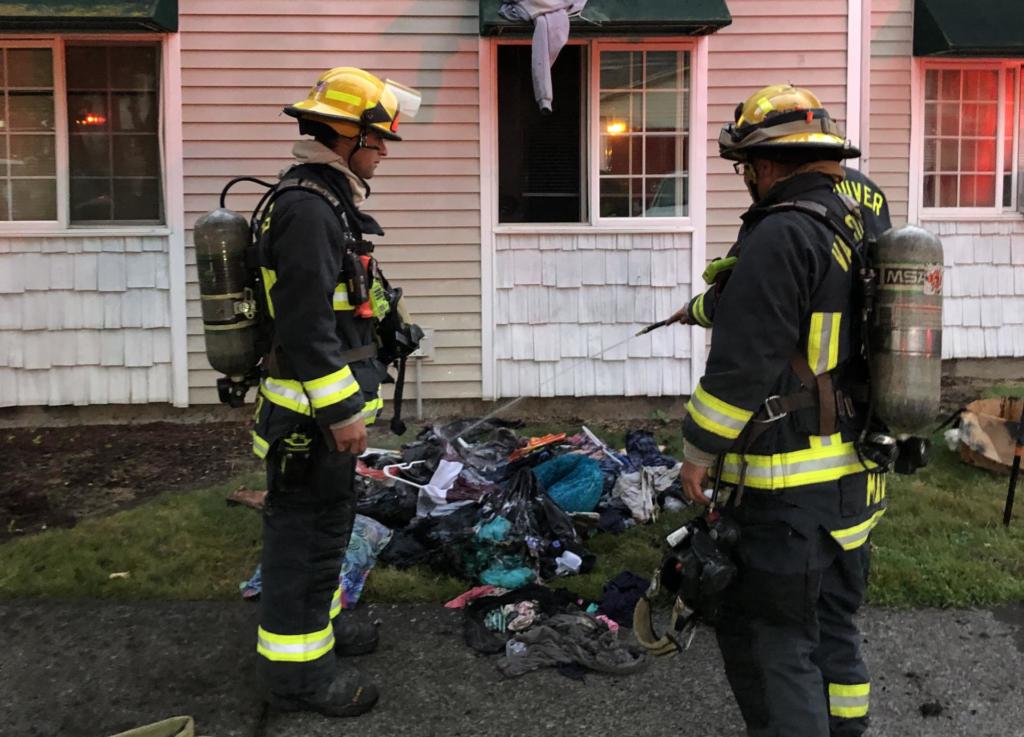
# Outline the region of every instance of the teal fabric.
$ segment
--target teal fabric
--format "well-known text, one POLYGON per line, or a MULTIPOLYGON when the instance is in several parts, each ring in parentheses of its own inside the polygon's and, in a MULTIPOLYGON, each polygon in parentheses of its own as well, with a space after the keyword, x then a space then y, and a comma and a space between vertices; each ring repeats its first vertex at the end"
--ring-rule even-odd
POLYGON ((536 478, 559 507, 567 512, 591 512, 596 508, 602 492, 604 479, 598 462, 587 456, 579 454, 570 454, 557 457, 538 466, 533 470, 536 478))

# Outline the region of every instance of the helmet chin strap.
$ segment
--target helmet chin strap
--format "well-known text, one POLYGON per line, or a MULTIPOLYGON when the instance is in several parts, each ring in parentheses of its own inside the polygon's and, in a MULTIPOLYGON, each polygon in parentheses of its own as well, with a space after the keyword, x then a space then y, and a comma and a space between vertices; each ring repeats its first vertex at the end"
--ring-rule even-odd
POLYGON ((760 200, 757 189, 757 172, 752 162, 746 161, 743 167, 743 180, 752 199, 755 204, 760 200))

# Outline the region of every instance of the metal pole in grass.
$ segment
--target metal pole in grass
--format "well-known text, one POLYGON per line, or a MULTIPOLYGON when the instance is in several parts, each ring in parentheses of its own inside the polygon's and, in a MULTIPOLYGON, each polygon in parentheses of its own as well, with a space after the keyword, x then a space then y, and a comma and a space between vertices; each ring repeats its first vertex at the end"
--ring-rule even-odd
POLYGON ((1015 492, 1020 469, 1022 456, 1024 456, 1024 399, 1022 399, 1022 405, 1021 416, 1016 429, 1014 456, 1012 464, 1008 491, 1004 509, 1003 521, 1005 528, 1009 526, 1012 514, 1015 492))

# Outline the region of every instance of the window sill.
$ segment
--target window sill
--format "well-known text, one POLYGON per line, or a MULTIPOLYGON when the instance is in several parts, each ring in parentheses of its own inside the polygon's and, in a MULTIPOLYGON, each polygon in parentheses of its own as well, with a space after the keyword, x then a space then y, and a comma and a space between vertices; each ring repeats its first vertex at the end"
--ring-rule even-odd
POLYGON ((633 223, 617 223, 602 222, 594 224, 586 223, 532 223, 500 224, 494 226, 493 233, 498 234, 589 234, 597 233, 620 234, 643 233, 692 233, 695 229, 691 219, 633 223))
POLYGON ((153 237, 170 236, 172 231, 168 226, 107 226, 66 228, 62 229, 49 226, 36 228, 28 227, 18 227, 10 228, 0 225, 0 237, 7 238, 30 237, 63 238, 90 237, 134 237, 149 236, 153 237))
POLYGON ((935 209, 931 210, 923 208, 919 212, 919 220, 924 221, 944 222, 955 221, 975 221, 979 222, 990 221, 998 222, 1005 221, 1018 221, 1024 218, 1024 213, 1013 211, 1002 211, 971 208, 959 209, 935 209))

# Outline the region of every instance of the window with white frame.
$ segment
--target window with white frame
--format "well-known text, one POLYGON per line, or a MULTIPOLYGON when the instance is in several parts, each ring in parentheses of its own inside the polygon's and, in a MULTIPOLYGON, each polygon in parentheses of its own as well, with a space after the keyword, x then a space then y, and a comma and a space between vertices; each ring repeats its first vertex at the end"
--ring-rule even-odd
POLYGON ((688 218, 688 193, 691 51, 687 45, 627 44, 596 41, 566 45, 552 68, 553 113, 542 115, 535 101, 531 73, 531 48, 524 44, 501 44, 497 46, 498 94, 498 219, 500 223, 564 222, 573 223, 660 218, 688 218))
POLYGON ((1022 203, 1018 188, 1021 124, 1021 68, 1019 64, 982 63, 954 64, 926 64, 924 71, 924 148, 922 182, 922 204, 924 208, 979 208, 997 210, 1018 210, 1022 203))
POLYGON ((157 42, 84 41, 58 39, 48 42, 0 42, 0 222, 32 222, 65 225, 156 224, 164 220, 160 128, 160 48, 157 42))

